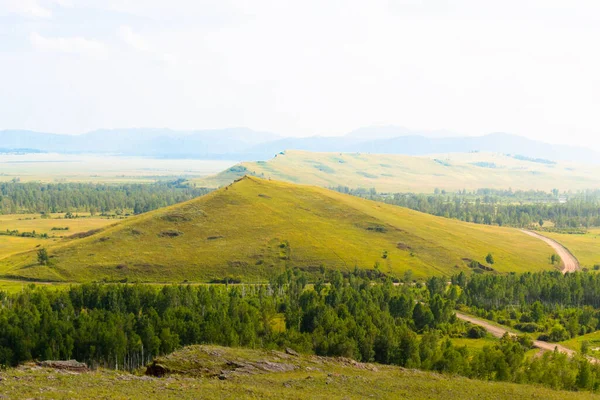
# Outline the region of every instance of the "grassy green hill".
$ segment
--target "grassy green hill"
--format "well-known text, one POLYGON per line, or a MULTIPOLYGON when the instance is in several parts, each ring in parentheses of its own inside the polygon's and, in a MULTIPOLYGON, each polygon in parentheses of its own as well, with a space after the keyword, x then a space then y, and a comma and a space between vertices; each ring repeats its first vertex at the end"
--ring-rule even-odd
POLYGON ((146 399, 150 398, 171 399, 238 399, 242 398, 287 399, 309 398, 314 399, 362 399, 367 398, 390 399, 513 399, 520 398, 543 399, 586 399, 597 398, 596 394, 558 391, 536 386, 497 382, 488 382, 412 370, 391 366, 357 363, 350 360, 302 355, 292 356, 281 352, 205 346, 192 346, 157 360, 158 365, 172 372, 165 377, 160 378, 103 370, 79 374, 27 365, 19 368, 0 371, 3 395, 7 398, 20 398, 53 399, 62 398, 99 399, 146 399))
POLYGON ((458 153, 442 155, 422 156, 389 155, 358 153, 317 153, 302 151, 287 151, 266 162, 245 162, 228 169, 214 176, 195 180, 198 185, 210 187, 221 187, 246 174, 291 182, 328 187, 341 185, 353 188, 374 188, 382 192, 432 192, 437 188, 453 191, 465 189, 494 188, 501 189, 542 190, 549 191, 555 188, 562 190, 571 190, 600 188, 600 168, 564 163, 553 163, 542 160, 534 160, 493 153, 458 153))
POLYGON ((470 259, 484 263, 485 256, 491 251, 495 259, 494 270, 500 272, 552 269, 549 258, 553 251, 545 243, 513 229, 471 224, 429 215, 398 207, 361 199, 325 189, 247 177, 229 186, 188 202, 133 217, 85 238, 71 239, 48 248, 52 265, 46 266, 38 264, 35 250, 0 260, 0 274, 10 278, 80 282, 104 279, 114 281, 125 279, 149 282, 209 281, 227 276, 240 276, 245 282, 262 280, 290 265, 316 270, 322 265, 343 270, 351 270, 356 267, 372 269, 376 264, 383 273, 399 276, 411 269, 416 277, 435 275, 449 275, 469 268, 470 259))

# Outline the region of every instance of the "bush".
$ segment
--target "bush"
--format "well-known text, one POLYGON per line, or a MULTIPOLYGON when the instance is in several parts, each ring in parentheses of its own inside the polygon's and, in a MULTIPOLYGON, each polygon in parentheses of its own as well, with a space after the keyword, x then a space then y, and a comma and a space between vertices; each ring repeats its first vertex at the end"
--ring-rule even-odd
POLYGON ((567 340, 571 337, 570 336, 566 329, 561 325, 557 324, 551 330, 549 334, 549 337, 550 341, 554 342, 558 342, 562 341, 567 340))
POLYGON ((467 337, 471 339, 477 339, 485 337, 487 333, 485 329, 483 327, 479 326, 472 326, 467 332, 467 337))
POLYGON ((525 323, 519 323, 515 325, 515 328, 519 330, 520 331, 530 333, 537 332, 541 330, 540 326, 537 324, 532 322, 529 322, 525 323))
POLYGON ((522 323, 526 323, 533 322, 531 315, 525 313, 520 316, 519 321, 522 323))
POLYGON ((526 335, 519 335, 517 339, 520 344, 526 349, 530 349, 533 348, 533 341, 530 336, 526 335))

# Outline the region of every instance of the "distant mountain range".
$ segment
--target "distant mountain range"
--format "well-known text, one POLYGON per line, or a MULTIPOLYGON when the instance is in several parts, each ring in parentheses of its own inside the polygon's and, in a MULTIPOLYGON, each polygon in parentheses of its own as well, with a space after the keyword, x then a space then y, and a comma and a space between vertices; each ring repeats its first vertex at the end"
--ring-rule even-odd
POLYGON ((177 131, 166 129, 127 129, 99 130, 79 135, 66 135, 18 130, 0 130, 0 146, 4 151, 12 149, 34 149, 38 151, 65 153, 105 153, 172 158, 228 159, 237 161, 265 160, 282 151, 289 150, 300 150, 324 152, 353 152, 416 155, 480 151, 510 154, 561 161, 575 161, 587 163, 599 163, 600 154, 585 147, 554 145, 507 133, 494 133, 482 136, 453 136, 447 131, 412 131, 406 128, 390 126, 360 128, 344 136, 332 137, 317 136, 309 137, 283 137, 274 133, 257 131, 246 128, 188 131, 177 131))

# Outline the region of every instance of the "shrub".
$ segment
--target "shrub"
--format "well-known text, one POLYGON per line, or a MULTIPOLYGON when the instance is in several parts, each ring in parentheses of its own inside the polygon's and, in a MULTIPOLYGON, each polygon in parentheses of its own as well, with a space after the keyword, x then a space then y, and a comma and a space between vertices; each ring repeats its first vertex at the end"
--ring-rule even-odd
POLYGON ((515 328, 523 332, 531 333, 540 331, 541 330, 539 325, 535 323, 531 322, 526 322, 528 323, 519 323, 515 325, 515 328))
POLYGON ((482 338, 486 336, 486 331, 483 327, 477 326, 472 326, 467 332, 467 337, 473 339, 477 339, 482 338))

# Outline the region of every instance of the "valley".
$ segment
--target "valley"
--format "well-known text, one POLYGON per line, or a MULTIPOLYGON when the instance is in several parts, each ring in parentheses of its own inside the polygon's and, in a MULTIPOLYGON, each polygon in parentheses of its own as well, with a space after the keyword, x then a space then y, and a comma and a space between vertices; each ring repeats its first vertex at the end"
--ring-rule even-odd
MULTIPOLYGON (((0 292, 8 315, 28 303, 41 313, 44 297, 52 304, 73 304, 65 310, 74 327, 56 328, 77 338, 71 351, 68 339, 57 339, 51 351, 43 341, 25 351, 7 352, 7 341, 20 343, 25 321, 14 322, 16 331, 0 321, 0 363, 22 364, 2 380, 8 393, 38 393, 44 397, 69 396, 78 385, 87 389, 82 398, 111 397, 120 392, 133 399, 142 386, 164 397, 192 398, 209 390, 219 399, 240 391, 269 399, 272 394, 285 398, 316 391, 321 396, 363 397, 365 393, 348 382, 353 378, 379 386, 368 393, 388 398, 404 392, 409 399, 417 385, 434 398, 464 382, 470 387, 459 391, 461 398, 495 398, 491 394, 549 390, 507 382, 531 382, 557 389, 590 388, 590 382, 577 380, 582 367, 596 374, 595 349, 580 359, 586 340, 595 341, 595 318, 582 320, 584 313, 561 299, 565 311, 553 311, 554 298, 541 296, 548 308, 530 324, 536 309, 526 300, 516 313, 510 309, 509 279, 541 279, 562 287, 558 274, 579 271, 579 257, 592 251, 585 240, 593 241, 594 229, 583 235, 566 235, 550 220, 544 229, 531 223, 513 227, 469 222, 424 213, 384 202, 379 194, 370 196, 377 201, 316 186, 284 182, 269 177, 244 176, 212 192, 181 179, 142 186, 107 186, 44 186, 13 183, 3 189, 10 195, 2 206, 6 210, 20 209, 23 213, 0 215, 0 229, 6 229, 6 235, 0 235, 0 292), (57 359, 69 353, 99 370, 71 373, 26 363, 35 354, 57 359), (338 290, 346 300, 358 295, 358 287, 370 288, 360 305, 374 301, 380 288, 391 303, 381 302, 369 311, 378 317, 370 323, 360 307, 349 309, 335 297, 338 290), (527 372, 563 368, 571 377, 554 384, 550 375, 527 372), (139 310, 135 298, 159 312, 150 323, 139 310), (221 328, 213 327, 214 318, 195 314, 208 306, 220 315, 221 328), (44 203, 58 201, 70 212, 46 213, 44 203), (517 360, 505 379, 499 359, 517 360), (58 377, 60 384, 43 390, 41 382, 48 376, 58 377), (266 391, 262 379, 281 383, 281 389, 266 391), (142 375, 154 365, 160 366, 160 377, 142 375), (116 201, 97 215, 103 197, 116 201), (363 329, 375 329, 377 338, 366 341, 363 329), (61 190, 73 190, 72 203, 65 202, 61 190), (196 343, 216 343, 227 347, 197 347, 196 343), (260 341, 268 350, 246 350, 260 341), (102 298, 122 299, 116 308, 102 298), (494 354, 498 361, 483 361, 483 354, 494 354), (106 381, 121 380, 123 384, 106 388, 106 381), (572 315, 579 315, 580 325, 574 329, 572 315), (24 380, 28 384, 19 388, 15 382, 24 380), (114 338, 123 344, 113 349, 114 338), (18 194, 21 189, 32 192, 28 195, 18 194), (42 248, 48 258, 39 258, 42 248), (167 195, 178 192, 177 200, 167 195)), ((510 207, 510 198, 533 199, 530 204, 557 196, 538 192, 491 193, 510 207)), ((480 191, 462 195, 466 210, 480 191)), ((585 304, 596 304, 589 295, 595 287, 584 287, 585 304)), ((562 392, 548 391, 543 398, 562 398, 562 392)), ((43 334, 48 325, 40 325, 30 337, 43 334)), ((584 257, 580 267, 587 269, 589 258, 584 257)))

